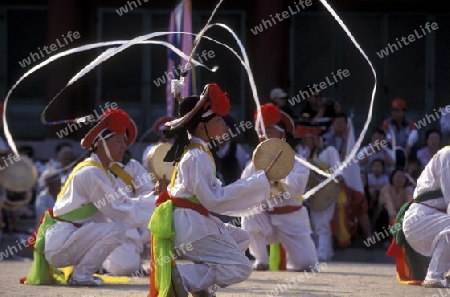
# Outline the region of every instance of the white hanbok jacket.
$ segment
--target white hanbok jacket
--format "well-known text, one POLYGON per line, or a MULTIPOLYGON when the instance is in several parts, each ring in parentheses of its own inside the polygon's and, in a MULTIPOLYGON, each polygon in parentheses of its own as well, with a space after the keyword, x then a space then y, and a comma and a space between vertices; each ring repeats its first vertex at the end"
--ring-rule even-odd
MULTIPOLYGON (((216 213, 228 215, 233 215, 235 211, 239 211, 244 210, 262 201, 268 197, 270 192, 269 182, 261 169, 245 179, 241 179, 231 184, 224 187, 219 179, 215 176, 215 167, 214 162, 206 151, 198 148, 194 148, 185 153, 178 164, 177 171, 177 175, 173 186, 170 190, 171 197, 184 198, 188 198, 195 196, 206 209, 216 213)), ((176 234, 174 242, 176 247, 196 241, 206 236, 226 233, 223 222, 211 215, 207 217, 193 210, 185 208, 175 208, 173 218, 176 234)), ((207 144, 199 138, 192 137, 190 142, 196 142, 207 148, 207 144)))

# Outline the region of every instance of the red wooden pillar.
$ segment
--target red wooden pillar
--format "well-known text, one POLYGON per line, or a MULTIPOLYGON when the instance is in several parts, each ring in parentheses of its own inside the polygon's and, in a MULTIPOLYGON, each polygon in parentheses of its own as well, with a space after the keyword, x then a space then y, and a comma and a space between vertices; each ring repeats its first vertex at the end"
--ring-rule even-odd
POLYGON ((280 14, 287 9, 284 1, 260 0, 254 1, 253 16, 248 22, 249 30, 248 35, 252 45, 252 68, 255 74, 256 83, 261 100, 264 102, 270 99, 269 95, 271 88, 280 87, 287 90, 288 86, 289 72, 289 34, 290 20, 289 18, 279 21, 275 15, 280 14), (263 31, 255 35, 250 29, 262 24, 263 31))
MULTIPOLYGON (((290 20, 289 18, 279 21, 274 14, 278 13, 280 14, 288 8, 284 1, 259 0, 253 2, 253 6, 248 8, 247 32, 249 47, 248 51, 249 53, 250 65, 253 71, 260 100, 262 104, 267 103, 270 99, 270 90, 276 87, 280 87, 288 91, 289 85, 289 36, 290 20), (249 29, 262 25, 263 31, 256 34, 249 29), (267 28, 263 24, 265 23, 267 28)), ((247 119, 253 122, 253 118, 255 107, 251 95, 249 87, 246 105, 247 109, 246 114, 247 119)), ((248 133, 248 137, 256 141, 256 137, 255 133, 248 133)))

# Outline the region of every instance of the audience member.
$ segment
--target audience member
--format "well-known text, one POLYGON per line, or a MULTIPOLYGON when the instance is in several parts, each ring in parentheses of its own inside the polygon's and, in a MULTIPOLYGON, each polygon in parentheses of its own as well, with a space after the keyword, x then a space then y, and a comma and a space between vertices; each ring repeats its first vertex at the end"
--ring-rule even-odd
POLYGON ((385 165, 383 159, 374 159, 371 164, 371 172, 367 174, 367 184, 369 195, 369 209, 373 209, 372 210, 378 206, 379 197, 381 189, 385 186, 389 184, 389 180, 388 176, 384 173, 385 171, 385 165))
POLYGON ((295 119, 296 117, 295 113, 287 103, 287 94, 283 89, 279 88, 275 88, 271 90, 270 95, 270 101, 279 109, 288 114, 291 118, 295 119))
POLYGON ((345 113, 340 113, 335 115, 334 119, 329 131, 323 136, 325 144, 330 145, 336 148, 338 152, 341 162, 345 157, 346 153, 347 139, 348 135, 347 134, 347 117, 345 113))
MULTIPOLYGON (((250 158, 250 156, 243 148, 241 144, 237 143, 233 135, 237 135, 236 128, 236 121, 232 116, 228 115, 222 117, 227 125, 227 129, 231 138, 227 141, 215 142, 213 139, 212 147, 216 149, 212 150, 215 162, 217 178, 221 180, 223 186, 229 185, 241 178, 241 174, 250 158)), ((215 213, 212 213, 224 222, 229 222, 234 220, 234 217, 215 213)), ((237 218, 234 222, 238 222, 237 218)))
POLYGON ((413 194, 412 190, 408 185, 408 180, 405 173, 402 169, 397 168, 390 174, 389 184, 385 186, 381 189, 379 198, 380 206, 386 210, 388 217, 388 221, 383 222, 383 226, 388 226, 388 224, 394 220, 397 213, 402 205, 407 202, 413 198, 413 194))
POLYGON ((421 167, 424 168, 428 163, 436 152, 441 148, 441 141, 442 135, 440 131, 436 129, 429 129, 426 133, 426 146, 417 151, 416 157, 421 163, 421 167))
POLYGON ((394 98, 391 104, 391 112, 392 116, 384 121, 381 128, 386 132, 387 139, 390 143, 393 149, 395 150, 396 162, 397 167, 401 167, 404 168, 407 159, 411 154, 413 147, 418 141, 418 132, 413 122, 406 118, 406 114, 407 104, 405 100, 401 98, 394 98))
POLYGON ((230 137, 229 141, 223 141, 215 146, 216 150, 213 150, 214 160, 215 158, 217 176, 222 182, 224 186, 232 183, 239 179, 240 179, 241 174, 251 157, 239 143, 233 137, 233 135, 237 135, 235 126, 236 122, 232 116, 228 115, 223 117, 228 129, 230 137))
POLYGON ((443 141, 444 146, 446 146, 450 144, 450 105, 448 105, 444 108, 445 112, 441 117, 440 120, 440 125, 443 141))
POLYGON ((361 169, 366 173, 371 173, 371 165, 374 159, 380 159, 384 161, 385 167, 385 171, 384 173, 388 174, 393 168, 395 164, 393 152, 392 150, 388 148, 386 140, 385 141, 386 133, 381 129, 375 129, 372 133, 371 140, 370 144, 360 149, 358 155, 362 154, 362 159, 359 159, 359 164, 361 165, 361 169))
POLYGON ((335 105, 331 98, 325 97, 324 98, 320 92, 313 92, 310 85, 308 85, 301 91, 303 95, 304 93, 311 95, 306 98, 306 103, 301 112, 300 118, 314 125, 323 126, 326 130, 330 127, 332 119, 334 118, 336 114, 335 105))
POLYGON ((414 187, 416 186, 416 182, 420 175, 423 169, 420 164, 420 162, 416 157, 412 156, 407 161, 406 169, 405 170, 406 176, 410 182, 410 186, 414 187))
POLYGON ((38 195, 35 202, 36 224, 36 228, 39 227, 39 223, 42 215, 45 211, 54 206, 57 196, 61 189, 61 180, 60 173, 54 169, 48 168, 42 173, 41 178, 45 184, 45 188, 38 195))
POLYGON ((75 152, 72 147, 64 146, 63 146, 58 152, 56 156, 56 161, 53 165, 55 169, 60 170, 61 182, 62 185, 64 185, 67 179, 75 165, 74 162, 76 160, 76 156, 75 152))

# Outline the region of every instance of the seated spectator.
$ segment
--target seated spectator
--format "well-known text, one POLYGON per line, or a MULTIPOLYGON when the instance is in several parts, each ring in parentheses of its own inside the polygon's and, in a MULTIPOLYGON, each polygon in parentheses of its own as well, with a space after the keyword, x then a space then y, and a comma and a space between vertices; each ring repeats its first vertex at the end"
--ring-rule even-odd
POLYGON ((405 172, 401 169, 395 169, 391 174, 389 179, 390 184, 383 187, 380 192, 380 196, 379 201, 381 206, 386 210, 389 217, 389 221, 388 224, 394 220, 397 213, 401 206, 413 198, 412 189, 408 185, 408 180, 406 177, 405 172))
POLYGON ((377 203, 379 198, 380 192, 383 187, 389 184, 389 180, 388 176, 384 173, 385 171, 385 165, 383 159, 374 159, 371 164, 371 172, 367 174, 367 185, 369 193, 369 208, 374 209, 372 208, 377 207, 377 203))
POLYGON ((359 159, 359 164, 361 165, 361 169, 366 173, 371 173, 371 163, 376 159, 382 159, 385 165, 385 169, 384 173, 389 174, 391 170, 395 164, 393 153, 388 147, 385 139, 386 133, 381 129, 375 129, 372 133, 371 139, 371 143, 365 147, 361 148, 358 154, 362 154, 362 159, 359 159))
POLYGON ((449 145, 450 143, 450 105, 448 105, 444 108, 445 112, 441 117, 440 120, 440 125, 442 136, 442 138, 444 146, 449 145))
POLYGON ((345 158, 347 142, 347 117, 345 113, 340 113, 335 116, 332 126, 330 127, 330 131, 326 133, 323 137, 324 137, 325 144, 333 146, 338 150, 339 155, 341 162, 345 158))
POLYGON ((275 88, 271 90, 270 95, 270 101, 279 109, 286 113, 293 119, 297 117, 294 112, 287 103, 287 94, 283 89, 279 88, 275 88))
POLYGON ((436 129, 429 129, 426 133, 426 146, 417 151, 417 155, 416 153, 417 158, 421 163, 421 167, 424 168, 431 159, 436 152, 441 148, 441 141, 442 135, 440 131, 436 129))
POLYGON ((407 104, 405 100, 401 98, 395 98, 391 104, 391 110, 392 116, 384 121, 381 128, 386 132, 386 139, 391 143, 392 148, 396 150, 396 165, 403 168, 406 164, 406 161, 411 154, 413 147, 418 142, 418 132, 413 122, 407 119, 405 115, 406 113, 407 104))
POLYGON ((323 126, 327 129, 331 126, 331 120, 335 117, 336 113, 334 101, 329 98, 324 98, 320 92, 314 92, 310 84, 301 91, 302 94, 306 94, 310 95, 306 99, 306 105, 302 108, 300 117, 304 120, 314 125, 323 126))
POLYGON ((414 187, 416 186, 416 182, 420 175, 423 169, 421 166, 420 161, 415 157, 410 157, 407 162, 406 169, 405 168, 406 177, 408 178, 410 186, 414 187))

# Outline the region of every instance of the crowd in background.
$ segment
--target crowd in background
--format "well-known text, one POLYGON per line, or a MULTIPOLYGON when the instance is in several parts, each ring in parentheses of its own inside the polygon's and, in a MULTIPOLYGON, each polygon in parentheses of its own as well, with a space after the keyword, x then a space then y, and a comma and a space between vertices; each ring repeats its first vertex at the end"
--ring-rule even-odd
MULTIPOLYGON (((398 211, 403 204, 412 199, 417 179, 424 168, 438 150, 448 144, 450 131, 450 114, 443 113, 438 122, 439 128, 418 125, 409 119, 407 115, 408 106, 406 100, 402 98, 392 98, 391 105, 385 108, 390 108, 391 116, 383 121, 381 125, 372 125, 370 133, 370 143, 363 144, 358 154, 362 154, 358 159, 364 192, 368 205, 367 213, 370 219, 371 228, 372 232, 383 232, 395 218, 398 211), (420 141, 420 135, 424 136, 424 143, 420 141)), ((296 116, 286 98, 287 94, 282 89, 273 89, 271 100, 281 109, 293 116, 299 125, 308 125, 319 128, 323 131, 319 133, 324 147, 329 146, 335 147, 342 162, 349 152, 346 141, 350 138, 349 117, 337 101, 324 97, 318 92, 307 98, 299 116, 296 116)), ((387 237, 379 245, 386 249, 391 238, 387 237)), ((358 234, 369 238, 371 234, 365 234, 361 227, 358 234)), ((311 158, 299 150, 297 151, 306 158, 311 158)))

